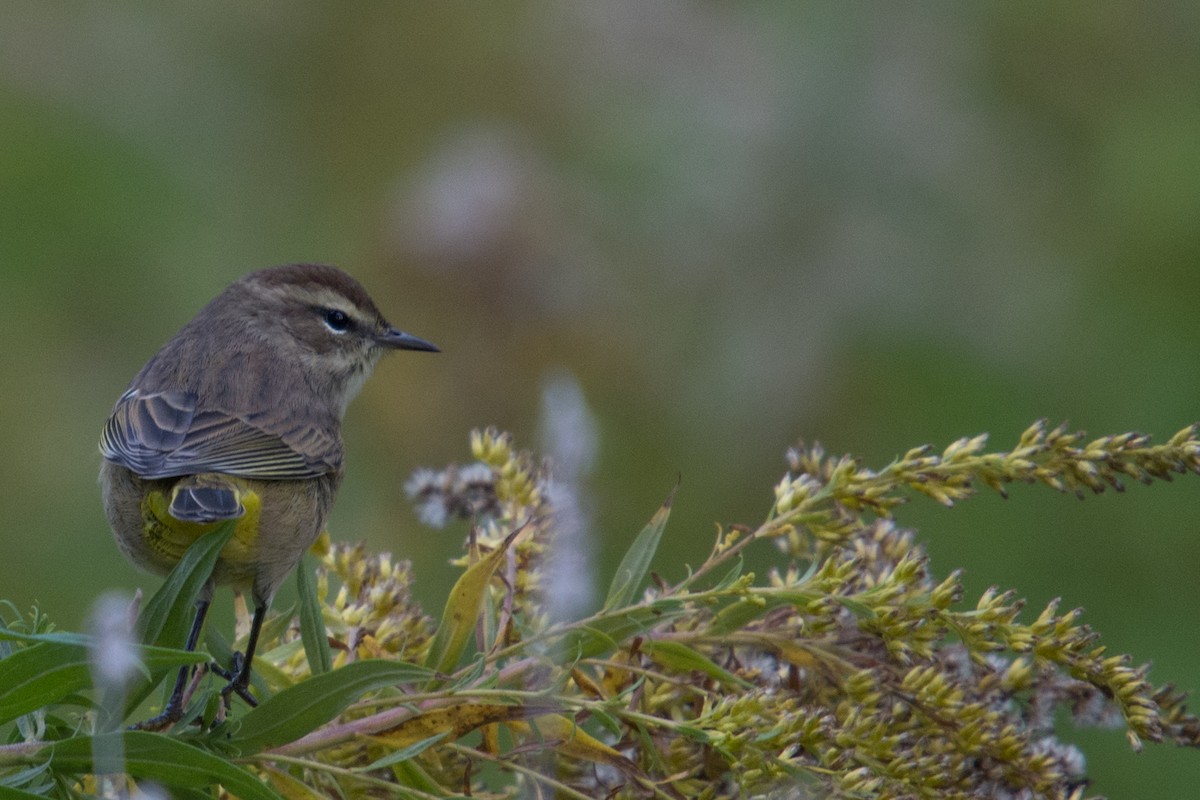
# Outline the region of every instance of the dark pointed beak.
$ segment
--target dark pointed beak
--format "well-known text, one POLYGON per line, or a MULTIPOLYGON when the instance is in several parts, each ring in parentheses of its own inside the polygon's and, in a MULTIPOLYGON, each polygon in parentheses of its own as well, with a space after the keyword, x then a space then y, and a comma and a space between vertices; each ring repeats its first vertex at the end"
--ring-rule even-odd
POLYGON ((377 337, 377 341, 384 346, 397 349, 436 352, 440 352, 440 348, 430 342, 408 333, 392 328, 377 337))

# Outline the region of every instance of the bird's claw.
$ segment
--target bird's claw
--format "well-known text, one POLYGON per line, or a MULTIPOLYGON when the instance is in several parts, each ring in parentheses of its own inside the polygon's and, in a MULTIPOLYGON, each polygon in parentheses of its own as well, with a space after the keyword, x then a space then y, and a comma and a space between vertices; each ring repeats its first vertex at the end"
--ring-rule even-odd
POLYGON ((229 682, 220 692, 224 701, 228 706, 230 694, 236 694, 252 707, 256 707, 258 703, 257 699, 250 693, 248 687, 250 672, 249 665, 241 652, 235 652, 229 670, 213 669, 216 673, 229 682))

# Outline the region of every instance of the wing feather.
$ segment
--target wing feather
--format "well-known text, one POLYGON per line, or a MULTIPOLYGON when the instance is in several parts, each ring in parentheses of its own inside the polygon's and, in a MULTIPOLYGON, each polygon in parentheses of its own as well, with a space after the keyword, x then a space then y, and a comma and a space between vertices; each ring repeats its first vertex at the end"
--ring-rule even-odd
POLYGON ((157 479, 204 472, 214 472, 267 480, 281 480, 315 478, 341 468, 342 448, 333 437, 311 426, 292 427, 282 431, 269 431, 242 417, 220 411, 198 410, 195 394, 169 391, 143 394, 131 389, 120 398, 102 432, 100 450, 106 459, 126 467, 144 479, 157 479))

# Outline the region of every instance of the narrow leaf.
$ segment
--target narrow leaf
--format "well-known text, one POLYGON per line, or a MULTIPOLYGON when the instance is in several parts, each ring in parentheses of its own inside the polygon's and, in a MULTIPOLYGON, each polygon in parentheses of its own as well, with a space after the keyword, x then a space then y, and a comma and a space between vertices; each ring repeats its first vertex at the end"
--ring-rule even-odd
POLYGON ((750 622, 776 607, 786 603, 782 600, 759 596, 751 598, 741 598, 727 605, 716 614, 710 629, 714 635, 721 636, 740 629, 750 622))
POLYGON ((648 573, 651 561, 656 551, 669 516, 674 495, 679 486, 678 482, 661 507, 639 534, 621 561, 611 583, 603 608, 608 611, 629 605, 648 573))
POLYGON ((290 628, 293 620, 296 616, 296 608, 294 604, 286 609, 273 610, 268 614, 261 628, 259 641, 269 642, 281 639, 290 628))
POLYGON ((684 614, 686 610, 681 602, 673 598, 662 598, 651 604, 632 607, 620 612, 590 620, 588 624, 570 628, 552 648, 559 661, 593 657, 616 649, 631 637, 644 633, 656 625, 684 614))
POLYGON ((445 735, 455 740, 484 726, 501 722, 510 722, 546 713, 549 709, 530 706, 490 703, 474 703, 464 702, 451 706, 434 708, 404 720, 391 728, 372 735, 370 739, 395 747, 406 747, 437 735, 445 735))
POLYGON ((126 772, 135 777, 150 779, 170 787, 193 788, 221 785, 231 794, 245 800, 281 800, 280 796, 255 776, 222 758, 173 738, 142 731, 126 731, 96 737, 80 736, 54 743, 51 759, 51 766, 61 772, 89 772, 92 768, 92 751, 98 743, 103 750, 111 745, 124 747, 126 772), (96 738, 124 737, 121 743, 95 742, 96 738))
POLYGON ((817 599, 818 595, 814 593, 791 590, 780 590, 767 593, 759 593, 741 598, 730 603, 720 610, 715 617, 709 630, 715 635, 724 635, 743 628, 746 624, 772 610, 784 605, 803 606, 817 599))
POLYGON ((233 647, 225 638, 218 626, 206 626, 203 636, 204 643, 214 663, 227 665, 231 663, 234 655, 233 647))
POLYGON ((450 671, 457 665, 477 622, 488 585, 497 568, 503 563, 508 547, 524 526, 512 533, 493 551, 466 569, 453 586, 443 611, 442 618, 428 652, 424 665, 442 674, 450 671))
POLYGON ((430 797, 436 797, 442 800, 458 800, 465 797, 457 793, 452 793, 435 780, 417 761, 411 759, 394 764, 390 767, 399 797, 409 800, 425 800, 430 797), (407 787, 416 790, 415 792, 406 791, 407 787))
POLYGON ((525 722, 513 721, 508 724, 519 739, 526 742, 537 741, 551 744, 556 751, 568 757, 595 763, 611 765, 623 770, 634 768, 632 763, 618 752, 589 734, 573 720, 562 715, 552 713, 538 716, 525 722))
POLYGON ((9 788, 16 788, 30 783, 35 779, 47 772, 49 766, 49 762, 44 762, 19 771, 0 777, 0 787, 9 788))
POLYGON ((297 583, 299 599, 299 612, 300 632, 311 674, 315 676, 329 672, 332 667, 332 655, 317 593, 317 589, 310 557, 304 557, 297 570, 297 583))
POLYGON ((587 711, 593 719, 617 738, 621 737, 623 733, 623 729, 621 724, 616 717, 610 714, 598 706, 593 706, 587 711))
POLYGON ((733 566, 727 573, 713 588, 714 591, 721 591, 730 588, 741 577, 744 564, 741 556, 739 555, 733 566))
POLYGON ((68 632, 55 632, 35 634, 16 632, 0 626, 0 640, 30 642, 28 643, 50 642, 62 644, 89 646, 94 638, 84 634, 68 632))
POLYGON ((650 654, 651 658, 657 662, 677 671, 684 672, 698 671, 721 683, 742 688, 751 688, 752 684, 721 667, 700 652, 680 642, 647 640, 642 645, 642 649, 650 654))
POLYGON ((78 645, 42 642, 16 652, 0 661, 0 724, 54 702, 91 685, 87 648, 78 645))
POLYGON ((47 800, 43 795, 36 794, 5 786, 0 786, 0 800, 47 800))
POLYGON ((853 613, 857 618, 870 620, 876 619, 878 615, 875 610, 860 601, 844 596, 834 596, 831 598, 853 613))
POLYGON ((367 766, 355 768, 355 771, 368 773, 380 768, 387 767, 409 760, 422 752, 429 747, 443 740, 448 736, 448 731, 433 735, 383 756, 367 766))
POLYGON ((388 686, 409 682, 429 680, 431 671, 423 667, 406 663, 380 660, 366 660, 352 663, 278 692, 245 715, 238 730, 229 742, 244 754, 251 754, 295 740, 334 718, 352 703, 362 698, 366 693, 388 686))
MULTIPOLYGON (((222 549, 234 532, 236 521, 230 521, 197 539, 187 550, 159 589, 142 608, 137 624, 138 637, 143 643, 178 648, 183 647, 195 615, 195 603, 208 579, 222 549)), ((147 684, 131 690, 126 699, 125 714, 130 714, 143 702, 168 673, 167 669, 153 671, 147 684)))
MULTIPOLYGON (((62 699, 77 691, 91 686, 90 653, 87 646, 75 642, 91 643, 90 637, 36 635, 11 637, 39 642, 33 646, 16 651, 0 661, 0 723, 62 699)), ((207 660, 203 655, 169 648, 143 647, 139 653, 143 667, 149 673, 207 660)))
POLYGON ((210 659, 206 654, 181 649, 149 646, 144 646, 139 649, 140 661, 148 670, 155 671, 192 664, 206 663, 210 659))
POLYGON ((259 768, 264 770, 276 790, 287 800, 327 800, 328 796, 318 791, 301 780, 281 770, 268 765, 263 765, 259 768))
POLYGON ((235 521, 229 521, 198 539, 188 548, 180 562, 174 567, 161 587, 146 604, 137 622, 142 641, 148 644, 182 647, 194 616, 194 604, 211 573, 219 554, 235 531, 235 521))

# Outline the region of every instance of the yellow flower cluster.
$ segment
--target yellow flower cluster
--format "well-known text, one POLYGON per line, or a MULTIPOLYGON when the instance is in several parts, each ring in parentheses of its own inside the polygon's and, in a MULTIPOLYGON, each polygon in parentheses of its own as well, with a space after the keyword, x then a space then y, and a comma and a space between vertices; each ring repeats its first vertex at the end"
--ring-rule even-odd
POLYGON ((395 658, 401 655, 408 661, 418 661, 432 635, 433 621, 424 614, 411 595, 412 576, 410 562, 394 561, 389 553, 368 555, 362 542, 356 544, 334 543, 323 558, 318 570, 318 596, 323 602, 324 620, 330 639, 336 643, 334 665, 365 658, 395 658), (336 577, 340 584, 334 596, 329 597, 330 577, 336 577))
POLYGON ((507 517, 518 518, 520 509, 534 509, 542 504, 541 480, 528 452, 514 450, 511 435, 489 428, 483 431, 473 431, 470 438, 471 451, 475 458, 491 467, 496 477, 495 492, 501 503, 506 504, 507 517))

